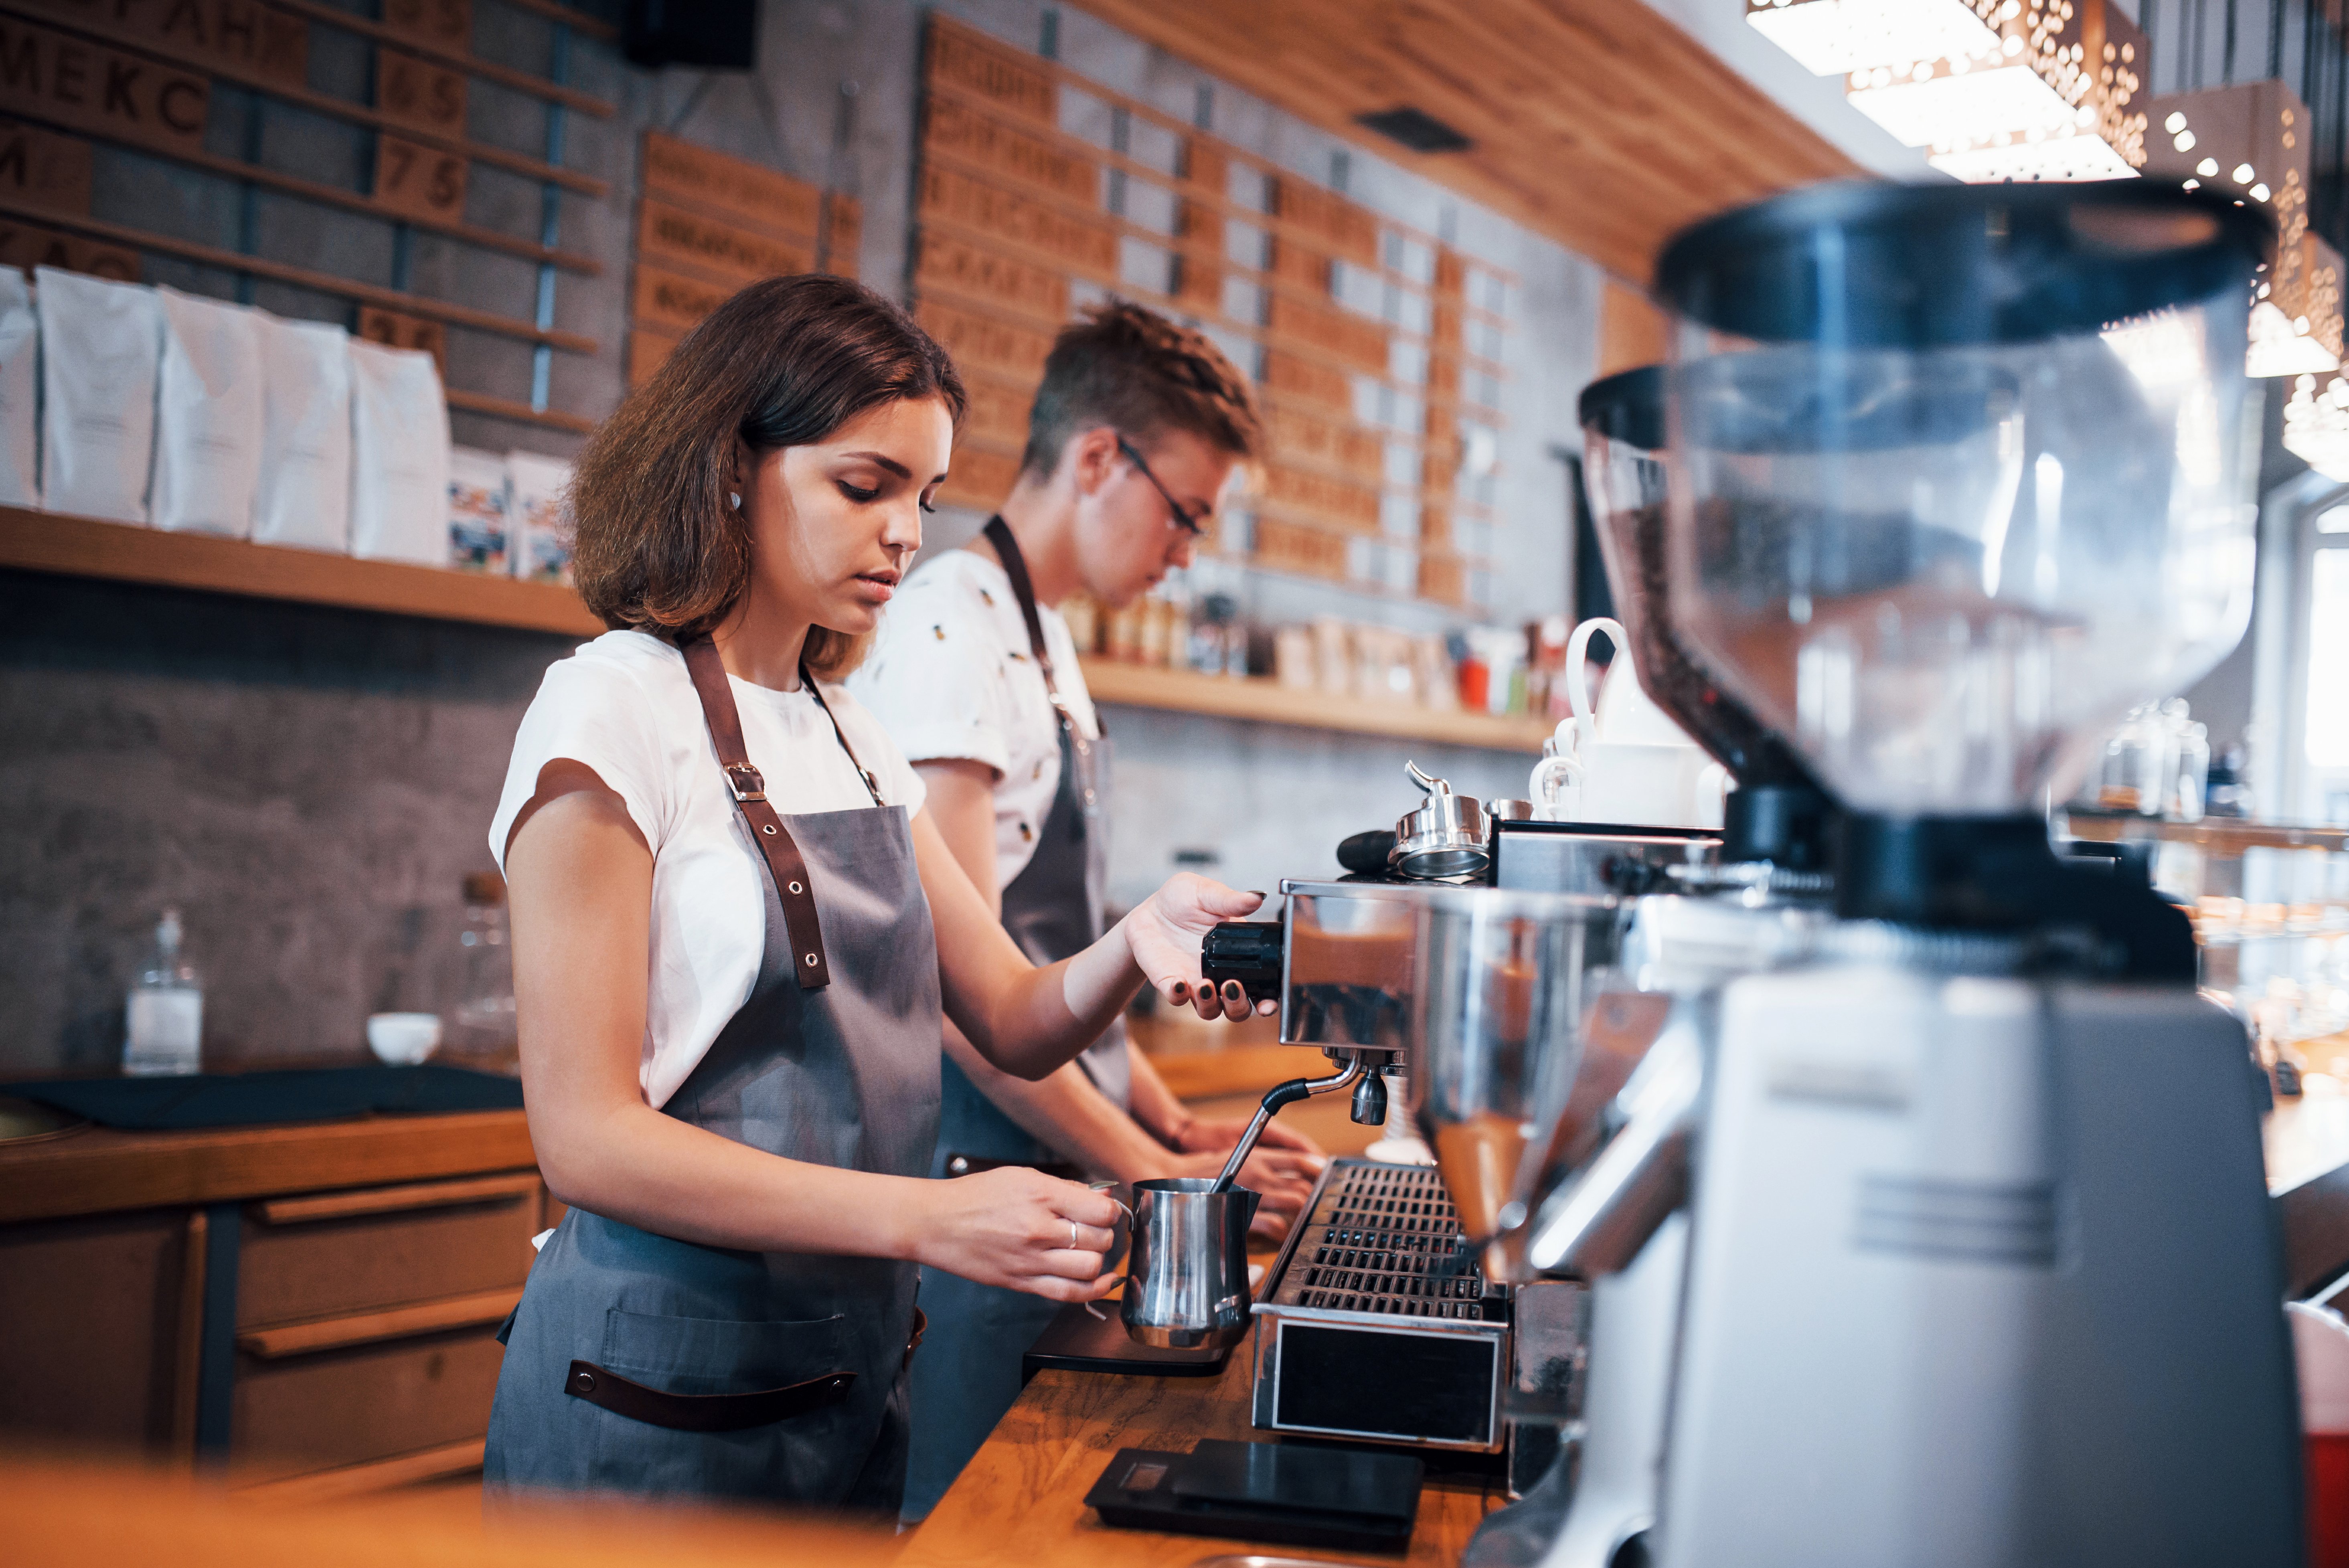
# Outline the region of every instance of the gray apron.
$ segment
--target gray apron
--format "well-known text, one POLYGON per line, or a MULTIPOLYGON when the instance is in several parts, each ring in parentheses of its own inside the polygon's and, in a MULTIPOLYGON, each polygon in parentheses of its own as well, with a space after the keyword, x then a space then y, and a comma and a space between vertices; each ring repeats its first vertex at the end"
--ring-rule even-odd
MULTIPOLYGON (((1020 1392, 1020 1356, 1059 1311, 1058 1302, 933 1271, 924 1274, 923 1297, 929 1322, 925 1351, 913 1374, 914 1437, 905 1490, 905 1518, 922 1519, 972 1457, 1020 1392)), ((1001 923, 1033 963, 1043 965, 1071 956, 1099 938, 1105 925, 1109 740, 1085 738, 1057 696, 1024 563, 998 519, 988 527, 1030 625, 1030 644, 1060 718, 1061 767, 1058 789, 1029 862, 1003 891, 1001 923)), ((943 1061, 940 1130, 931 1174, 944 1176, 954 1156, 1044 1167, 1064 1162, 1068 1156, 1019 1127, 991 1102, 951 1059, 943 1061)), ((1075 1059, 1095 1087, 1122 1110, 1129 1106, 1132 1068, 1122 1018, 1075 1059)))
MULTIPOLYGON (((897 1510, 908 1436, 905 1368, 916 1320, 916 1267, 878 1258, 740 1252, 683 1242, 574 1208, 542 1250, 502 1337, 507 1345, 488 1435, 484 1481, 492 1488, 595 1490, 897 1510), (667 1425, 667 1411, 715 1395, 720 1430, 667 1425), (600 1403, 615 1387, 667 1401, 643 1419, 600 1403), (590 1395, 573 1386, 600 1377, 605 1387, 590 1395)), ((800 951, 808 943, 764 876, 765 951, 752 992, 662 1112, 781 1158, 882 1174, 921 1176, 937 1130, 940 1003, 934 934, 902 806, 776 817, 804 860, 804 882, 821 916, 820 964, 800 951), (802 964, 828 972, 828 982, 809 989, 802 964)))

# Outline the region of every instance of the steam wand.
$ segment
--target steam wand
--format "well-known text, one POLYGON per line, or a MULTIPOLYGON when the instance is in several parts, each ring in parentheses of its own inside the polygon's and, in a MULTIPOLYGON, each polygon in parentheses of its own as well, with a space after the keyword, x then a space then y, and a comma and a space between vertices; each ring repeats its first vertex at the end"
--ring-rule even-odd
POLYGON ((1366 1065, 1359 1056, 1350 1058, 1341 1071, 1328 1078, 1315 1080, 1301 1078, 1286 1081, 1268 1092, 1210 1191, 1219 1193, 1229 1190, 1272 1116, 1287 1105, 1316 1095, 1348 1088, 1363 1076, 1366 1065))

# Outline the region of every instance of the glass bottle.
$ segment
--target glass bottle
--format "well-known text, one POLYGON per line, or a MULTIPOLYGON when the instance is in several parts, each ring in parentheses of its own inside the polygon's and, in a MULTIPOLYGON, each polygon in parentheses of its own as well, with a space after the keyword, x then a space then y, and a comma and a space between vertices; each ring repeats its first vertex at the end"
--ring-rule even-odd
POLYGON ((471 1051, 494 1050, 515 1039, 515 1008, 504 882, 495 872, 468 873, 463 883, 465 908, 459 937, 462 965, 456 1022, 464 1047, 471 1051))
POLYGON ((2189 720, 2179 727, 2177 775, 2170 815, 2180 821, 2199 821, 2205 816, 2207 789, 2211 758, 2206 725, 2189 720))
POLYGON ((156 929, 154 946, 127 995, 123 1071, 129 1076, 191 1075, 200 1072, 202 1001, 202 982, 193 968, 184 961, 181 951, 183 931, 178 910, 165 909, 156 929))

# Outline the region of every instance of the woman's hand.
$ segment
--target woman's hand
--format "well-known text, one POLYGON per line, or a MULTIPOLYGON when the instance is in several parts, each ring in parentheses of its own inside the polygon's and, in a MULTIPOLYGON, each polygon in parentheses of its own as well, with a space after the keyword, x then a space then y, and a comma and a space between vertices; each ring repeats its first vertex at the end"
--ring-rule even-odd
MULTIPOLYGON (((1225 921, 1245 918, 1262 905, 1265 894, 1238 891, 1192 873, 1180 873, 1169 881, 1128 914, 1123 923, 1132 956, 1146 981, 1169 1005, 1193 1004, 1203 1018, 1245 1018, 1252 1011, 1245 990, 1237 982, 1226 982, 1220 991, 1202 982, 1200 968, 1202 942, 1206 932, 1225 921)), ((1257 1010, 1270 1014, 1278 1005, 1268 999, 1257 1010)))
POLYGON ((1097 1300, 1117 1287, 1117 1276, 1102 1274, 1102 1260, 1115 1240, 1119 1206, 1103 1193, 1022 1167, 1007 1167, 925 1184, 926 1210, 917 1222, 914 1261, 985 1284, 1008 1287, 1061 1302, 1097 1300))

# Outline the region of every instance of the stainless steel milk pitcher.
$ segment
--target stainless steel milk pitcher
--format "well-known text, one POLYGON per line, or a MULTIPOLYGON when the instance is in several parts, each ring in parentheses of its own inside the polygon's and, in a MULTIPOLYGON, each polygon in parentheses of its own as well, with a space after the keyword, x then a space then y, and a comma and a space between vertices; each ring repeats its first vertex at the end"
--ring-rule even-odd
POLYGON ((1133 1339, 1161 1349, 1225 1346, 1237 1343, 1248 1331, 1251 1306, 1246 1241, 1260 1195, 1237 1185, 1217 1193, 1213 1178, 1182 1178, 1136 1182, 1133 1187, 1131 1261, 1120 1315, 1133 1339))

